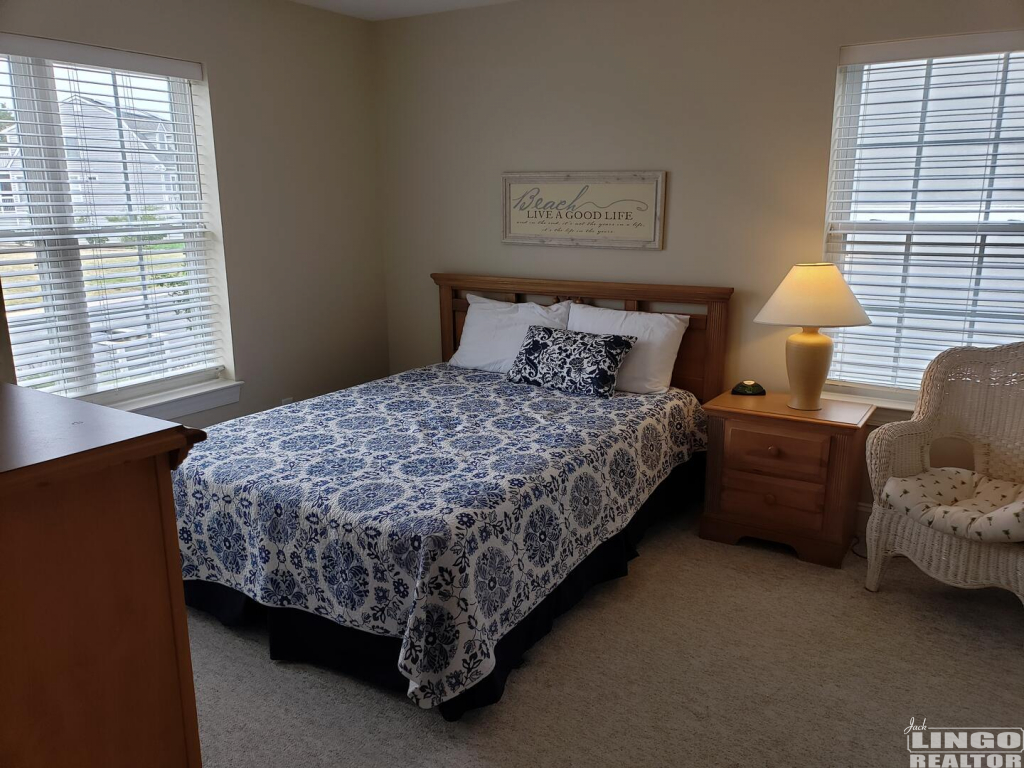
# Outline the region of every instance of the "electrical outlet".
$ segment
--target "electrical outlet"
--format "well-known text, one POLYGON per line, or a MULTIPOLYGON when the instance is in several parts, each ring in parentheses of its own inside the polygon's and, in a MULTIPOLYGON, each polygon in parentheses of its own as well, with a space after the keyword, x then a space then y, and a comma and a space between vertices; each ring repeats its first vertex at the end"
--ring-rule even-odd
POLYGON ((293 403, 293 398, 291 397, 286 397, 281 400, 281 405, 285 405, 293 403))

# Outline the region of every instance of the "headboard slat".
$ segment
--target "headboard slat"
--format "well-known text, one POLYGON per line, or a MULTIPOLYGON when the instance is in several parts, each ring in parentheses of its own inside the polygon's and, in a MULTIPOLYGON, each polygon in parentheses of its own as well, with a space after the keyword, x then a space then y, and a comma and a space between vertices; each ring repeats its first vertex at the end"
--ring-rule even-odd
POLYGON ((691 319, 678 351, 673 371, 672 385, 693 392, 702 403, 721 393, 724 373, 728 310, 733 288, 715 287, 555 280, 435 273, 430 276, 439 287, 443 360, 448 361, 457 349, 468 308, 465 293, 476 293, 519 303, 538 297, 549 297, 555 300, 571 299, 582 302, 600 300, 621 302, 623 310, 647 307, 654 303, 703 306, 706 314, 685 310, 691 319))

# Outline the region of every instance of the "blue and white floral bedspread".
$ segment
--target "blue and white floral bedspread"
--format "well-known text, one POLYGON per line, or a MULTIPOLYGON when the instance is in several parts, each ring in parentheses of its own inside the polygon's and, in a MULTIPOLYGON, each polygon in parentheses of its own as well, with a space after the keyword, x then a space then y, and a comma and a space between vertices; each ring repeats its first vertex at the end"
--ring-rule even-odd
POLYGON ((618 395, 612 399, 572 396, 506 381, 504 375, 460 369, 442 363, 214 426, 173 476, 183 577, 225 584, 266 605, 297 607, 364 631, 404 639, 397 667, 410 681, 408 696, 425 708, 455 696, 491 673, 495 643, 563 580, 598 545, 620 531, 671 469, 705 447, 704 415, 693 395, 676 389, 662 395, 618 395))

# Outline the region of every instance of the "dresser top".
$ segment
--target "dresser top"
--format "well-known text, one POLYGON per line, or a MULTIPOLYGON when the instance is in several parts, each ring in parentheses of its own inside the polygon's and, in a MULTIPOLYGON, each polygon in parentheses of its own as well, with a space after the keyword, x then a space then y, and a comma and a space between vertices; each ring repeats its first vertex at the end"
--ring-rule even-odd
POLYGON ((0 384, 0 473, 7 473, 131 440, 163 433, 177 442, 183 442, 184 428, 176 424, 83 401, 45 393, 9 384, 0 384))
POLYGON ((735 414, 760 416, 851 429, 858 429, 865 425, 875 409, 874 405, 834 399, 822 399, 822 409, 815 411, 806 411, 794 409, 788 406, 789 395, 782 393, 769 393, 763 396, 744 396, 725 393, 704 404, 703 409, 721 415, 735 414))

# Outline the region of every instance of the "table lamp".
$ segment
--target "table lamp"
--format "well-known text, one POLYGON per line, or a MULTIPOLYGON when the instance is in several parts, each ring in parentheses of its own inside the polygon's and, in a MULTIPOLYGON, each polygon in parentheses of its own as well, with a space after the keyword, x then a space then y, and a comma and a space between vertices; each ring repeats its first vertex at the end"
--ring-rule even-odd
POLYGON ((753 321, 762 324, 803 327, 801 331, 788 337, 786 347, 786 358, 790 389, 789 407, 798 410, 821 410, 820 395, 830 368, 833 351, 832 339, 819 332, 819 328, 869 325, 871 321, 834 263, 795 264, 753 321))

